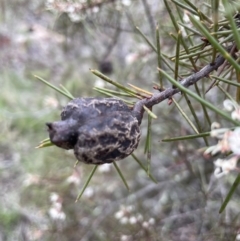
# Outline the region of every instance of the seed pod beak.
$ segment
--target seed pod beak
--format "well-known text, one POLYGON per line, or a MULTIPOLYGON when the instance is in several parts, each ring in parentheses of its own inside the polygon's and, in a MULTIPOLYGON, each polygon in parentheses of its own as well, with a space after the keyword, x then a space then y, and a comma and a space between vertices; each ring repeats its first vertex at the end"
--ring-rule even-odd
POLYGON ((73 121, 58 121, 54 122, 47 122, 46 125, 48 127, 48 131, 51 142, 57 146, 64 149, 73 149, 77 141, 77 128, 74 124, 76 123, 73 121))
POLYGON ((48 132, 49 131, 53 129, 53 127, 52 123, 49 122, 47 123, 46 124, 48 128, 48 132))

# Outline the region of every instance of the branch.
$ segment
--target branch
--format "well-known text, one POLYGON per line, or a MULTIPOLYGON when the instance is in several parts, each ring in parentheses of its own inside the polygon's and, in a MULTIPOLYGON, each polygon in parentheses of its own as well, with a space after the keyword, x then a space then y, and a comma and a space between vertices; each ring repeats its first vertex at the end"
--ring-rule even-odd
MULTIPOLYGON (((177 93, 181 92, 178 88, 170 87, 159 93, 157 93, 153 94, 151 98, 148 98, 137 101, 133 109, 134 110, 136 114, 138 119, 141 123, 141 121, 144 111, 143 105, 144 107, 144 105, 149 108, 150 108, 166 99, 170 98, 177 93)), ((225 59, 222 55, 219 55, 216 59, 214 63, 211 63, 202 68, 201 70, 180 81, 181 85, 185 86, 183 87, 188 87, 192 85, 201 79, 208 76, 212 71, 216 70, 224 63, 225 59)))

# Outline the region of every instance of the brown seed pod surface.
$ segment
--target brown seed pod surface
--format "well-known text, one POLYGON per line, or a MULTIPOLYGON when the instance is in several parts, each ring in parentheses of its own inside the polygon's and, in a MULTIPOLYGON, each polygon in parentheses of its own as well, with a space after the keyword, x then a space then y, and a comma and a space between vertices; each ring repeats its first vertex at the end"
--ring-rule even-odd
POLYGON ((139 122, 133 110, 122 101, 115 98, 76 98, 69 102, 63 110, 61 114, 61 121, 47 123, 50 139, 52 143, 61 148, 66 149, 74 149, 74 154, 79 161, 90 164, 99 164, 110 163, 124 158, 131 154, 137 147, 140 139, 140 133, 139 122))

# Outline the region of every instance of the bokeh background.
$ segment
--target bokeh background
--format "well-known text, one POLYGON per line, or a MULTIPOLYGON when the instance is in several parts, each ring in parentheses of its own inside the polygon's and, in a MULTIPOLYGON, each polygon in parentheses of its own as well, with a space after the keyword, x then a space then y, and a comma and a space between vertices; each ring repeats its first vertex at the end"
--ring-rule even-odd
MULTIPOLYGON (((181 240, 185 241, 200 240, 235 240, 238 231, 239 215, 239 202, 237 196, 232 200, 224 214, 219 215, 218 210, 236 175, 217 180, 213 175, 213 160, 204 158, 200 148, 206 147, 202 139, 169 143, 160 142, 166 137, 170 137, 193 134, 187 123, 173 105, 168 105, 167 100, 154 107, 154 113, 159 117, 152 123, 152 149, 151 172, 158 182, 156 184, 151 180, 131 156, 118 163, 130 187, 130 192, 126 189, 113 165, 104 165, 99 167, 79 202, 75 203, 76 198, 91 172, 92 167, 81 163, 74 168, 75 160, 72 152, 54 147, 35 149, 39 142, 48 137, 45 122, 59 120, 62 107, 70 100, 37 80, 33 75, 38 75, 56 86, 63 85, 76 97, 103 96, 92 88, 97 87, 116 89, 92 74, 89 69, 96 69, 122 84, 126 85, 130 83, 152 92, 154 84, 158 83, 157 62, 157 55, 138 32, 136 26, 155 44, 155 26, 159 24, 162 51, 173 57, 175 52, 175 40, 168 34, 175 31, 162 0, 140 0, 70 1, 40 0, 36 1, 18 0, 0 0, 0 153, 0 241, 22 240, 95 241, 110 241, 181 240)), ((147 116, 145 115, 142 126, 142 136, 140 146, 134 153, 146 166, 147 155, 143 153, 147 130, 147 116)), ((221 106, 223 98, 212 91, 209 98, 221 106)), ((197 103, 192 102, 198 116, 202 122, 202 110, 197 103)), ((201 7, 201 1, 197 1, 196 6, 201 7)), ((179 93, 175 99, 182 98, 179 93)), ((187 107, 183 101, 182 106, 187 107)))

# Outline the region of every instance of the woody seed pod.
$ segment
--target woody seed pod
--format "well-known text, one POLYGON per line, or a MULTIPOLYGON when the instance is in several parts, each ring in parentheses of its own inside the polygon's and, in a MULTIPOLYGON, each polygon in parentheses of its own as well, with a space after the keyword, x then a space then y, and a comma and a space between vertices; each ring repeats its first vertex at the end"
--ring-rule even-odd
POLYGON ((99 164, 110 163, 124 158, 131 154, 137 147, 140 139, 140 135, 139 120, 135 112, 122 101, 115 98, 76 98, 68 103, 61 113, 61 121, 46 123, 48 130, 51 142, 57 146, 64 149, 74 149, 74 154, 79 161, 89 164, 99 164))

